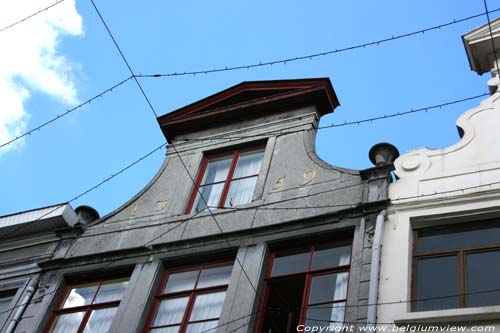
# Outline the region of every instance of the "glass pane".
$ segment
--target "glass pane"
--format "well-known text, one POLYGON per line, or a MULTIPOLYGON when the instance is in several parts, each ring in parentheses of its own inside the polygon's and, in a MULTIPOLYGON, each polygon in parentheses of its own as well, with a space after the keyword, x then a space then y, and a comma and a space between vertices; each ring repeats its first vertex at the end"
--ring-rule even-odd
POLYGON ((104 282, 99 289, 98 293, 94 302, 95 303, 101 303, 121 300, 124 294, 128 284, 128 279, 122 279, 118 280, 115 280, 104 282))
POLYGON ((229 283, 230 276, 232 271, 232 265, 227 265, 229 266, 216 267, 203 270, 200 276, 200 279, 198 283, 197 288, 202 288, 220 285, 224 285, 229 283))
POLYGON ((111 308, 107 308, 94 310, 91 314, 84 330, 84 333, 106 333, 108 332, 114 317, 117 311, 117 307, 113 307, 111 308))
POLYGON ((276 256, 274 260, 273 265, 271 276, 275 276, 287 274, 307 271, 309 263, 310 255, 310 249, 300 249, 298 250, 292 250, 283 252, 276 256))
POLYGON ((217 323, 218 325, 218 320, 213 320, 215 321, 210 321, 190 324, 187 326, 186 333, 202 333, 200 332, 207 333, 211 333, 216 331, 217 323))
POLYGON ((449 225, 447 230, 442 229, 426 230, 422 230, 418 232, 417 252, 421 252, 437 250, 442 250, 462 248, 467 248, 481 246, 496 244, 500 244, 500 225, 494 225, 487 227, 483 226, 479 229, 472 224, 468 224, 459 228, 451 229, 449 225))
POLYGON ((330 244, 328 245, 324 245, 314 246, 314 250, 311 268, 312 270, 338 266, 349 265, 350 261, 350 254, 351 250, 350 246, 334 247, 330 244))
POLYGON ((189 320, 192 321, 215 318, 219 318, 222 308, 226 292, 227 291, 218 292, 198 295, 196 298, 191 315, 189 320))
POLYGON ((180 325, 176 326, 173 326, 161 328, 150 329, 148 332, 153 333, 178 333, 179 331, 180 325))
POLYGON ((248 203, 252 201, 253 194, 257 180, 257 176, 254 177, 241 179, 242 180, 235 180, 231 182, 229 190, 224 205, 226 207, 230 207, 244 204, 248 203))
POLYGON ((84 311, 74 313, 64 314, 57 316, 55 322, 52 327, 50 331, 52 333, 71 333, 76 332, 86 312, 84 311))
POLYGON ((211 207, 217 207, 219 204, 220 197, 224 186, 224 183, 213 185, 211 185, 198 188, 200 192, 198 193, 193 207, 195 212, 200 212, 206 209, 207 204, 206 206, 205 202, 211 207), (200 194, 201 193, 205 201, 201 200, 200 194))
POLYGON ((194 289, 199 270, 190 271, 175 273, 169 275, 167 283, 164 290, 164 293, 169 293, 181 291, 194 289))
POLYGON ((340 332, 334 328, 343 325, 345 308, 345 304, 343 301, 342 303, 328 304, 313 306, 308 307, 306 317, 306 326, 318 326, 320 331, 340 332))
POLYGON ((251 152, 240 154, 235 171, 233 175, 233 179, 236 178, 244 177, 252 175, 257 175, 259 172, 261 167, 264 151, 258 151, 256 152, 251 152))
POLYGON ((91 303, 98 288, 98 284, 88 285, 89 284, 82 286, 71 289, 71 290, 62 308, 67 308, 79 306, 87 305, 91 303))
POLYGON ((0 317, 9 310, 10 306, 10 302, 11 302, 13 297, 11 296, 7 296, 9 297, 0 297, 0 317))
POLYGON ((308 304, 317 304, 315 303, 334 301, 346 299, 348 280, 348 272, 343 272, 345 273, 341 273, 322 275, 312 277, 310 295, 308 304))
POLYGON ((208 163, 203 179, 201 184, 208 184, 222 181, 226 181, 228 171, 230 167, 232 160, 232 156, 223 158, 211 160, 208 163))
POLYGON ((417 296, 417 300, 416 307, 417 311, 424 311, 446 309, 455 308, 459 306, 458 289, 457 260, 457 256, 444 256, 418 260, 417 296), (452 297, 424 300, 428 298, 444 297, 449 296, 452 297))
POLYGON ((493 251, 491 252, 485 252, 469 254, 467 256, 467 291, 469 292, 467 303, 469 307, 485 306, 496 305, 500 304, 500 275, 500 251, 493 251))
POLYGON ((159 326, 164 325, 177 324, 181 323, 188 301, 189 297, 181 297, 183 298, 178 298, 163 300, 161 301, 155 318, 152 326, 159 326))

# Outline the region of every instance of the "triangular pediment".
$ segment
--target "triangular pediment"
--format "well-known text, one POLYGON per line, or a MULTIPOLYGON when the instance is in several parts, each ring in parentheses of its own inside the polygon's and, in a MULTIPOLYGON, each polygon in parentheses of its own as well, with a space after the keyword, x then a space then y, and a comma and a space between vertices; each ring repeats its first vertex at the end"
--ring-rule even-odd
POLYGON ((472 44, 478 43, 484 41, 491 40, 490 27, 491 25, 491 32, 494 38, 500 37, 500 17, 490 22, 490 24, 486 23, 481 26, 470 31, 463 35, 463 38, 467 43, 472 44))
POLYGON ((320 115, 331 112, 339 103, 329 79, 324 77, 315 79, 276 80, 268 81, 254 81, 244 82, 164 115, 157 118, 169 142, 183 128, 189 127, 193 128, 214 119, 221 121, 228 117, 228 113, 234 116, 252 116, 252 111, 261 111, 273 105, 273 112, 279 112, 280 108, 287 107, 294 101, 307 101, 311 104, 318 104, 320 115))
POLYGON ((471 69, 479 74, 489 72, 492 68, 493 61, 492 57, 494 53, 493 47, 493 43, 498 52, 500 51, 500 17, 488 23, 486 23, 479 27, 470 31, 462 36, 462 38, 467 54, 471 69), (493 36, 493 42, 490 42, 493 36))

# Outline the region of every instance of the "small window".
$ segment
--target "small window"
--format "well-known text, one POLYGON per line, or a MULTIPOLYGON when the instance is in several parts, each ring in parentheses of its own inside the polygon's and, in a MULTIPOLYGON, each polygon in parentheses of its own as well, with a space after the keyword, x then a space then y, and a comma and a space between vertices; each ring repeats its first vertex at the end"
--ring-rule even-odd
POLYGON ((201 266, 193 268, 166 272, 164 280, 156 297, 152 312, 145 331, 153 333, 177 332, 182 333, 196 333, 214 330, 217 327, 233 266, 232 262, 208 266, 201 266))
POLYGON ((12 310, 12 304, 11 304, 16 292, 16 290, 7 290, 5 291, 0 291, 0 318, 1 318, 12 310))
POLYGON ((442 226, 437 228, 415 230, 415 245, 413 279, 413 298, 412 307, 413 311, 424 311, 495 305, 500 305, 500 221, 486 221, 463 224, 465 225, 442 226))
POLYGON ((69 332, 88 333, 93 333, 95 332, 104 333, 108 332, 121 300, 124 294, 128 284, 128 278, 123 278, 69 286, 53 315, 49 324, 48 332, 53 333, 65 333, 69 332))
POLYGON ((343 324, 344 319, 350 263, 351 247, 349 243, 333 243, 329 242, 271 253, 271 260, 265 283, 264 295, 261 310, 262 314, 255 330, 257 332, 295 332, 298 325, 316 326, 323 330, 333 331, 343 324))
POLYGON ((254 190, 260 170, 264 153, 263 148, 254 148, 245 150, 235 151, 230 153, 205 157, 197 180, 196 185, 185 213, 193 211, 198 212, 204 211, 207 207, 212 208, 230 207, 245 204, 251 202, 254 190))

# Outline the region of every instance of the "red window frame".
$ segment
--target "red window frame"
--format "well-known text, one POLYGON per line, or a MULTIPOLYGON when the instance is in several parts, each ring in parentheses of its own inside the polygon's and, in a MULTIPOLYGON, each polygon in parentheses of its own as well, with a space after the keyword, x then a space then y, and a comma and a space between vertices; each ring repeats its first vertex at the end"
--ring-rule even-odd
POLYGON ((163 276, 152 307, 145 326, 144 332, 148 332, 152 329, 179 325, 179 324, 174 324, 153 326, 153 323, 162 300, 184 297, 189 296, 188 301, 182 319, 180 323, 179 331, 181 333, 185 332, 188 324, 199 323, 215 320, 221 318, 211 318, 193 321, 189 321, 195 302, 197 296, 199 295, 221 291, 227 291, 228 284, 219 285, 202 288, 197 288, 202 271, 207 269, 224 266, 234 265, 234 260, 223 260, 225 261, 212 262, 208 264, 204 264, 187 266, 166 271, 163 276), (168 281, 169 276, 176 273, 190 271, 194 271, 198 269, 197 277, 193 289, 167 293, 163 293, 168 281))
POLYGON ((84 330, 90 318, 92 311, 100 309, 115 307, 119 307, 121 300, 98 303, 94 303, 101 287, 105 283, 117 280, 125 280, 129 281, 129 276, 123 276, 119 277, 102 279, 95 279, 77 283, 67 285, 64 288, 63 294, 57 302, 55 310, 53 310, 51 317, 45 328, 45 332, 50 332, 58 316, 60 315, 85 311, 83 318, 78 328, 77 333, 82 333, 84 330), (96 283, 98 286, 90 303, 91 304, 76 307, 62 308, 72 289, 79 287, 80 286, 91 285, 96 283))
MULTIPOLYGON (((261 332, 269 296, 269 285, 272 280, 301 275, 306 275, 304 287, 304 292, 301 304, 299 325, 304 325, 306 320, 307 307, 309 306, 347 302, 349 291, 349 283, 347 284, 346 299, 310 304, 308 302, 310 295, 312 279, 313 277, 322 275, 347 272, 350 277, 350 269, 352 257, 352 241, 345 241, 326 241, 292 247, 284 247, 270 253, 267 265, 263 290, 256 323, 253 331, 257 333, 261 332), (310 252, 307 270, 304 271, 274 276, 271 276, 273 266, 276 255, 282 252, 297 249, 306 248, 308 247, 310 252), (311 270, 312 261, 314 253, 314 247, 324 245, 330 243, 333 247, 350 246, 349 260, 349 264, 345 265, 311 270)), ((293 333, 296 328, 291 328, 293 333)), ((345 311, 344 313, 344 321, 345 319, 345 311)))
POLYGON ((234 181, 258 176, 258 174, 250 175, 233 179, 233 175, 240 155, 244 153, 262 150, 264 153, 265 145, 258 146, 221 153, 204 156, 201 168, 199 173, 192 193, 185 211, 185 215, 191 213, 204 176, 209 162, 212 160, 223 157, 227 157, 231 156, 232 160, 225 181, 203 184, 205 186, 225 183, 217 207, 219 208, 223 208, 231 183, 234 181))

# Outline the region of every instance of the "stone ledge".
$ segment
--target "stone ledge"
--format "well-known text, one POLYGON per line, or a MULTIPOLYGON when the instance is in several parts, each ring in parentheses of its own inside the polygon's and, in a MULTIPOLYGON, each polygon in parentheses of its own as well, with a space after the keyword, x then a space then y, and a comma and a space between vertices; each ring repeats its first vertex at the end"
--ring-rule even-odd
POLYGON ((457 323, 474 322, 498 319, 500 322, 500 305, 496 306, 491 306, 470 308, 450 309, 446 310, 430 311, 416 312, 406 313, 403 317, 395 319, 394 322, 397 325, 420 324, 448 324, 457 323))

